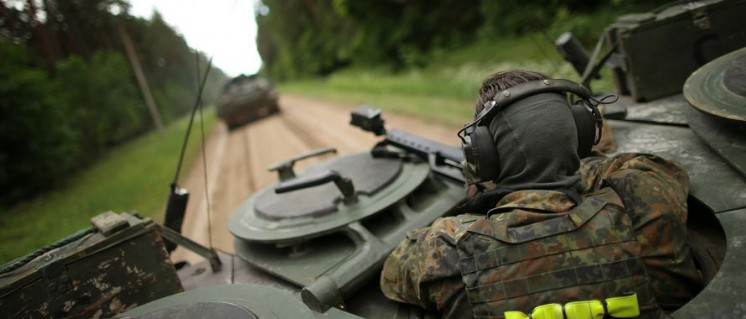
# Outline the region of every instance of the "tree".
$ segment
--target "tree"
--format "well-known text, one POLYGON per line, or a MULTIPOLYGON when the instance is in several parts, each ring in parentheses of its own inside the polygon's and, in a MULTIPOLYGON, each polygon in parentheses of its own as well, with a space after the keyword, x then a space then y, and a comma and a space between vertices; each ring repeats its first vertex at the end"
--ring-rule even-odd
MULTIPOLYGON (((183 39, 156 13, 150 21, 127 15, 127 2, 119 0, 0 0, 0 85, 0 133, 4 137, 0 143, 0 185, 2 189, 0 203, 9 203, 49 187, 75 170, 94 161, 109 148, 150 130, 152 126, 129 64, 123 57, 124 48, 116 28, 121 20, 134 39, 144 69, 161 112, 168 115, 167 120, 188 113, 197 94, 197 58, 204 72, 206 60, 202 54, 196 56, 183 39)), ((206 102, 215 99, 226 77, 219 69, 213 69, 204 95, 206 102)))
POLYGON ((0 184, 0 202, 10 202, 51 186, 53 182, 66 174, 78 164, 80 149, 78 143, 80 136, 74 129, 74 123, 68 120, 65 101, 59 98, 60 92, 49 79, 44 71, 30 67, 25 48, 22 44, 12 44, 0 39, 0 53, 4 62, 0 64, 0 137, 0 184))
POLYGON ((258 50, 263 59, 269 75, 278 80, 293 79, 305 76, 321 74, 327 74, 349 64, 353 58, 352 54, 351 45, 356 29, 354 20, 346 19, 338 14, 333 7, 331 0, 316 1, 302 0, 265 0, 264 4, 268 10, 265 15, 257 15, 258 33, 258 50))

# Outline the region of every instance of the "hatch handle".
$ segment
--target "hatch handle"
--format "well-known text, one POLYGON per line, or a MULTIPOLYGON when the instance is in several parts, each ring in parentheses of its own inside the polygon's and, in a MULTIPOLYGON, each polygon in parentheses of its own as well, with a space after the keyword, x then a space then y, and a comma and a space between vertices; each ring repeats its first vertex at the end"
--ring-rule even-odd
POLYGON ((328 170, 318 174, 298 178, 280 183, 275 188, 275 193, 279 194, 317 186, 325 184, 329 182, 334 182, 334 183, 343 195, 345 203, 354 202, 357 198, 353 183, 350 179, 342 176, 339 172, 332 170, 328 170))
POLYGON ((307 153, 296 156, 276 164, 270 167, 269 170, 270 172, 277 171, 281 182, 289 180, 295 178, 295 174, 293 170, 293 165, 294 167, 296 161, 318 156, 330 153, 337 153, 336 148, 332 147, 325 148, 314 150, 307 153))

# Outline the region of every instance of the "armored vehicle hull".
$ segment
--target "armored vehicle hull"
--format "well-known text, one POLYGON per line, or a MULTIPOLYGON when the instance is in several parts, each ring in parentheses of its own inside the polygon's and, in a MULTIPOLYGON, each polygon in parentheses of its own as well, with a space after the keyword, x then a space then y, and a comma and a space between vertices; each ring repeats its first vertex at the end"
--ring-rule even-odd
POLYGON ((265 79, 254 76, 244 76, 242 75, 233 79, 225 86, 222 94, 219 99, 217 107, 217 114, 227 125, 230 130, 250 122, 270 115, 279 112, 278 99, 277 93, 271 83, 265 79))

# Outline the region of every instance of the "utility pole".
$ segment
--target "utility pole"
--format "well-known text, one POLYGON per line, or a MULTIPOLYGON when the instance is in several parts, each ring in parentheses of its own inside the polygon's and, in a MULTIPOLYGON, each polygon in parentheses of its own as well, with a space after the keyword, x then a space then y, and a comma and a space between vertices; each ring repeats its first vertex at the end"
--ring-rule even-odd
POLYGON ((140 88, 144 97, 147 106, 150 112, 151 116, 156 128, 159 132, 163 132, 163 124, 159 113, 151 93, 146 79, 138 59, 131 39, 125 28, 122 18, 120 18, 118 25, 119 34, 124 44, 125 50, 140 88))

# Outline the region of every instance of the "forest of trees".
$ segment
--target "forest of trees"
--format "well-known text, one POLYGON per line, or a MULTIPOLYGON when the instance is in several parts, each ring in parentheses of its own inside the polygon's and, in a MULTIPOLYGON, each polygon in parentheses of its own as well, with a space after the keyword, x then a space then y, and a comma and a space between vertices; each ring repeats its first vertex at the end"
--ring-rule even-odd
POLYGON ((262 0, 257 17, 258 31, 257 44, 264 63, 263 71, 274 79, 280 81, 327 74, 350 65, 385 66, 394 70, 424 66, 440 52, 479 41, 489 41, 501 38, 520 36, 530 32, 542 31, 552 27, 569 29, 585 43, 590 44, 603 31, 591 27, 589 20, 576 15, 590 15, 602 8, 641 8, 648 10, 669 1, 661 0, 445 0, 438 1, 418 0, 378 0, 374 1, 352 0, 262 0))
MULTIPOLYGON (((12 203, 50 187, 76 170, 86 166, 99 157, 109 148, 155 128, 126 52, 123 39, 130 38, 161 118, 166 123, 189 112, 197 94, 197 59, 204 73, 207 60, 190 49, 184 39, 178 34, 156 13, 149 20, 128 15, 129 6, 126 0, 0 0, 0 137, 0 205, 12 203)), ((215 98, 226 78, 221 71, 213 68, 204 95, 207 102, 215 98)))

